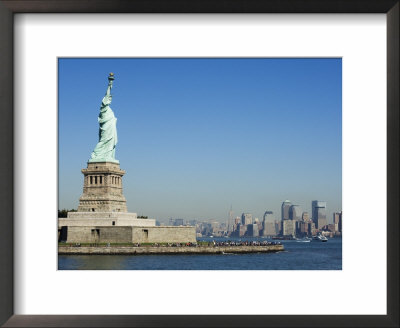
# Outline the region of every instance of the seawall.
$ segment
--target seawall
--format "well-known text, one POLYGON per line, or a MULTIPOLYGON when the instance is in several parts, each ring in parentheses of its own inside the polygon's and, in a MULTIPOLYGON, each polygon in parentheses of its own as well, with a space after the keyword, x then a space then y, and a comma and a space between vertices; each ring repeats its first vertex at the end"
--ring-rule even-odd
POLYGON ((79 247, 63 246, 58 246, 58 254, 61 255, 151 255, 153 254, 158 255, 163 254, 167 255, 180 254, 222 254, 261 253, 266 253, 283 251, 284 249, 283 245, 269 245, 267 246, 207 246, 191 247, 185 246, 181 247, 143 246, 139 247, 125 246, 111 246, 107 247, 103 246, 83 246, 79 247))

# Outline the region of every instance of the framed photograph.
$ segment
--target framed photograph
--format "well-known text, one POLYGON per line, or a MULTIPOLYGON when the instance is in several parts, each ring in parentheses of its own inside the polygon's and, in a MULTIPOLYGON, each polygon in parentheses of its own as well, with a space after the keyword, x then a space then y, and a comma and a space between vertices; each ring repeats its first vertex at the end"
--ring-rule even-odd
POLYGON ((65 1, 0 1, 2 113, 1 141, 4 151, 2 171, 1 269, 0 323, 6 326, 176 326, 376 326, 398 326, 398 252, 399 56, 399 1, 354 1, 343 4, 336 1, 300 2, 294 0, 279 2, 184 3, 96 1, 82 4, 65 1), (150 253, 175 255, 140 255, 150 253))

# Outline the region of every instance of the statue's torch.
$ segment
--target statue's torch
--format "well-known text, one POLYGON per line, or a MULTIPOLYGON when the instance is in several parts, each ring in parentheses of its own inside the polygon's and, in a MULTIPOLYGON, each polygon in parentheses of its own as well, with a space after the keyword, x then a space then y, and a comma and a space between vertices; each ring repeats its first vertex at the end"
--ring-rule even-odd
POLYGON ((110 72, 112 73, 109 73, 108 80, 109 81, 107 90, 106 94, 109 95, 110 95, 112 86, 113 85, 114 77, 114 73, 110 72))

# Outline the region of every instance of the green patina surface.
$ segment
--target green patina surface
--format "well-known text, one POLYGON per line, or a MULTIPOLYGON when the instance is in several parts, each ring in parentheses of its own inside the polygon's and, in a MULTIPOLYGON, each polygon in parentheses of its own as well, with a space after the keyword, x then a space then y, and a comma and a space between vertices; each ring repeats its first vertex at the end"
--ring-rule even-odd
POLYGON ((98 118, 99 126, 99 140, 96 146, 91 155, 89 162, 110 162, 119 163, 119 161, 115 159, 115 148, 118 140, 117 136, 117 132, 116 125, 117 119, 114 114, 110 106, 112 99, 111 91, 114 79, 113 73, 110 73, 108 80, 109 81, 106 93, 102 100, 100 111, 98 118))

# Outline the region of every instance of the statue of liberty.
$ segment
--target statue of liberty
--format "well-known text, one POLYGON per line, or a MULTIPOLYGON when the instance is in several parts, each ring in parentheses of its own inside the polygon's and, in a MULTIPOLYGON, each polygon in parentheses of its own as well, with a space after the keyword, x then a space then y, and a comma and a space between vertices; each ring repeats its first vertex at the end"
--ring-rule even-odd
POLYGON ((113 83, 114 78, 114 74, 111 72, 108 78, 109 81, 106 93, 102 100, 100 111, 98 118, 99 126, 99 140, 96 146, 91 155, 89 162, 112 162, 119 163, 119 161, 115 159, 115 147, 117 143, 117 132, 116 125, 117 119, 114 115, 113 110, 108 106, 111 104, 112 98, 111 91, 113 83))

